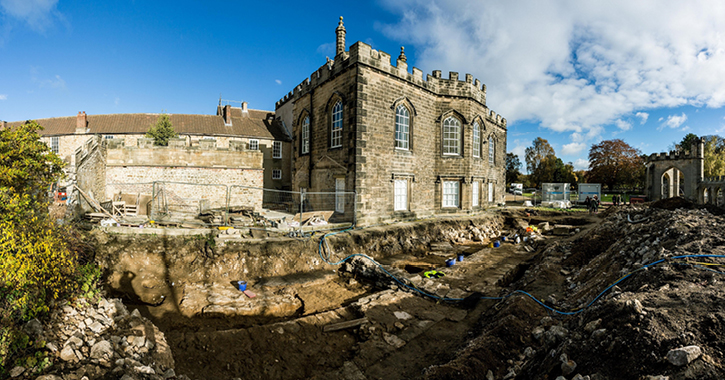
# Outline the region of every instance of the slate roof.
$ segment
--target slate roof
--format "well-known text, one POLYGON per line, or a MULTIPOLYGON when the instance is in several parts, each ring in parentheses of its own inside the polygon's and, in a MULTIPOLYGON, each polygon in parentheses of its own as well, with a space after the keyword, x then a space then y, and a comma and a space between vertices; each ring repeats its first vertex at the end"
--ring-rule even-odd
MULTIPOLYGON (((180 134, 215 136, 230 136, 245 137, 291 141, 280 120, 274 120, 274 112, 269 111, 249 110, 248 116, 243 116, 240 108, 232 109, 232 126, 225 125, 223 117, 218 115, 169 114, 169 118, 175 131, 180 134)), ((160 114, 143 113, 128 114, 87 115, 87 126, 89 134, 145 134, 151 125, 155 123, 160 114)), ((45 129, 38 132, 43 136, 75 135, 77 116, 69 116, 35 120, 45 129)), ((24 121, 8 122, 9 127, 21 125, 24 121)))

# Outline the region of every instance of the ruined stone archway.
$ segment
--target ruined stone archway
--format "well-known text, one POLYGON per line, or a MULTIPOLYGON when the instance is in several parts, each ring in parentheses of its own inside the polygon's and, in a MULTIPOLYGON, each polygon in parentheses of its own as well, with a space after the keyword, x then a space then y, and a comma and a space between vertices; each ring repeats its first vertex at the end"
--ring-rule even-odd
POLYGON ((660 183, 660 199, 663 199, 680 196, 685 196, 685 184, 686 182, 684 173, 679 169, 675 167, 671 167, 661 174, 660 183))
POLYGON ((694 143, 689 151, 677 151, 666 153, 651 154, 647 161, 646 172, 646 189, 650 200, 657 200, 671 197, 680 196, 702 204, 703 192, 697 189, 703 179, 704 147, 704 140, 694 143))

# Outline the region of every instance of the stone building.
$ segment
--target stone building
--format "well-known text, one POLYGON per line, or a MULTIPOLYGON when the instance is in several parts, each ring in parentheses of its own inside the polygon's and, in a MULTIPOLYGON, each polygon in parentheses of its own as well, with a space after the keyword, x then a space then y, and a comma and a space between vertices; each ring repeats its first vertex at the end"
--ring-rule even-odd
POLYGON ((486 87, 468 73, 461 81, 454 71, 445 80, 437 70, 424 78, 422 71, 414 67, 410 73, 403 47, 394 66, 389 55, 359 41, 346 50, 344 25, 341 18, 336 30, 337 48, 334 60, 329 60, 276 104, 275 114, 288 126, 292 126, 293 148, 292 189, 312 192, 327 191, 355 191, 357 196, 347 204, 334 206, 339 213, 356 213, 358 224, 371 224, 382 221, 418 218, 439 214, 471 213, 504 201, 506 136, 506 120, 486 106, 486 87))
MULTIPOLYGON (((291 136, 281 121, 275 118, 274 112, 248 109, 246 102, 241 102, 241 107, 222 105, 220 101, 215 115, 170 114, 169 118, 180 139, 172 143, 178 148, 185 146, 190 150, 204 150, 206 156, 217 155, 225 156, 222 150, 240 151, 245 150, 262 152, 263 160, 261 167, 256 169, 263 171, 263 182, 253 185, 273 189, 290 190, 291 166, 291 136)), ((44 142, 56 153, 68 163, 72 178, 77 152, 91 137, 100 136, 115 147, 138 147, 146 132, 157 120, 160 115, 144 113, 128 114, 88 115, 84 112, 79 112, 76 116, 41 119, 36 120, 44 129, 40 133, 44 142)), ((199 171, 199 178, 192 176, 182 177, 194 181, 215 181, 215 176, 207 177, 204 171, 199 171)), ((202 163, 207 162, 210 169, 214 167, 213 159, 197 160, 193 160, 200 165, 196 168, 208 168, 202 163)), ((9 127, 21 124, 22 122, 3 123, 9 127)), ((194 165, 180 161, 177 166, 187 166, 194 165)), ((166 166, 174 166, 174 162, 166 162, 166 166)), ((147 167, 152 167, 156 164, 147 162, 147 167)), ((225 179, 216 177, 216 183, 225 179)))

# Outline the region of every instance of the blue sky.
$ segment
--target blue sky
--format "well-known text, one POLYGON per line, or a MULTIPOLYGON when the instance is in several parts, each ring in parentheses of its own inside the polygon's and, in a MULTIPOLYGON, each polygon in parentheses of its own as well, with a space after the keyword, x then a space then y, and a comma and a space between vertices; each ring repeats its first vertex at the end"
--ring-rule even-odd
POLYGON ((348 46, 360 40, 395 57, 404 45, 409 64, 429 73, 433 70, 469 73, 487 84, 488 106, 508 119, 508 150, 521 155, 536 137, 548 139, 559 157, 581 169, 586 169, 589 147, 605 139, 619 138, 646 154, 664 151, 686 134, 725 134, 725 3, 717 0, 689 2, 657 0, 592 2, 523 0, 519 1, 387 0, 364 2, 319 1, 314 3, 295 2, 133 1, 0 0, 0 120, 9 121, 75 115, 79 110, 92 114, 155 112, 213 114, 219 98, 249 102, 250 108, 274 110, 274 103, 334 55, 335 29, 339 16, 344 16, 348 46))

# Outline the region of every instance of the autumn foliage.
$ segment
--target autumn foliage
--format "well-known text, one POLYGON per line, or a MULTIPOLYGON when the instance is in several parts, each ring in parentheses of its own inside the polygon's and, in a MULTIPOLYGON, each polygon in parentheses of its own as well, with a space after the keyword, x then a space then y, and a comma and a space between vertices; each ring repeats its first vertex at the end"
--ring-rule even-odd
POLYGON ((644 174, 644 160, 639 150, 632 147, 620 139, 604 140, 598 144, 592 145, 589 154, 590 169, 587 176, 588 183, 600 183, 604 184, 611 190, 619 186, 636 187, 642 185, 644 174))

